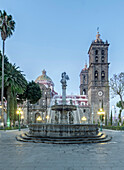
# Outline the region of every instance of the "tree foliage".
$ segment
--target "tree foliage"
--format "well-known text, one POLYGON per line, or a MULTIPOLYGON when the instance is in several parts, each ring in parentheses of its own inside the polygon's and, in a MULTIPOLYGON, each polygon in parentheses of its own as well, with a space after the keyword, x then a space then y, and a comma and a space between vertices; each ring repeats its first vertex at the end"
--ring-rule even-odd
MULTIPOLYGON (((120 123, 121 121, 121 114, 123 109, 124 109, 122 105, 122 102, 120 101, 116 103, 116 105, 120 110, 119 109, 119 114, 118 117, 120 123)), ((124 105, 124 100, 123 103, 124 105)))
POLYGON ((112 78, 110 79, 110 83, 112 95, 112 97, 114 97, 118 95, 120 98, 121 103, 123 110, 124 108, 123 98, 124 94, 124 72, 121 72, 121 73, 117 75, 118 74, 114 74, 112 78))
MULTIPOLYGON (((5 58, 5 62, 4 67, 5 69, 4 74, 5 72, 4 81, 4 89, 6 96, 5 94, 7 101, 7 115, 9 115, 11 121, 15 120, 16 116, 17 100, 17 95, 19 94, 23 94, 26 89, 27 85, 27 80, 26 82, 25 75, 21 73, 23 72, 18 69, 20 68, 15 66, 17 65, 9 63, 9 62, 6 56, 5 58)), ((2 73, 1 71, 2 67, 0 63, 0 87, 1 85, 2 79, 1 79, 2 77, 2 73)), ((2 57, 0 54, 0 61, 2 57)))
POLYGON ((31 104, 35 104, 41 97, 41 90, 38 84, 33 81, 32 81, 28 83, 26 90, 24 94, 25 98, 29 101, 30 101, 31 104))
POLYGON ((4 9, 3 12, 0 10, 0 29, 2 40, 5 41, 7 37, 10 37, 12 35, 15 28, 15 21, 13 19, 11 15, 7 15, 6 11, 4 9))
MULTIPOLYGON (((122 102, 120 101, 116 103, 116 106, 122 110, 124 109, 122 105, 122 102)), ((124 105, 124 100, 123 103, 124 105)))

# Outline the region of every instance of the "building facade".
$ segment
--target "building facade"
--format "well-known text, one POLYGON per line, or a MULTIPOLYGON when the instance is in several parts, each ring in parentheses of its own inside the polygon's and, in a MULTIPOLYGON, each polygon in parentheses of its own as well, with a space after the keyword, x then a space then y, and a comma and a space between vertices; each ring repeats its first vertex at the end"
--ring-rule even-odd
POLYGON ((80 75, 80 94, 84 94, 83 93, 88 95, 88 101, 91 108, 93 114, 93 118, 96 123, 98 121, 98 117, 97 113, 100 108, 103 108, 107 117, 109 117, 109 75, 109 65, 110 63, 108 61, 108 49, 109 45, 107 41, 105 42, 102 41, 102 39, 100 39, 100 35, 97 31, 96 40, 91 43, 88 53, 89 55, 89 65, 88 69, 86 64, 85 67, 81 72, 80 75))

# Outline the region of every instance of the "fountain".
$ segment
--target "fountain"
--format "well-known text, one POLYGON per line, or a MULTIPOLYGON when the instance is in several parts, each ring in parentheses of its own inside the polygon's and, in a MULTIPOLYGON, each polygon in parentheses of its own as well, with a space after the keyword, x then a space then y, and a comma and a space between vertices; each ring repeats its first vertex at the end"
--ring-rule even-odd
POLYGON ((34 123, 29 125, 29 132, 16 137, 17 141, 29 142, 44 143, 63 144, 72 144, 91 143, 101 143, 106 142, 111 140, 111 138, 104 134, 98 132, 98 125, 96 124, 74 124, 74 121, 72 121, 76 118, 73 116, 73 112, 77 110, 77 106, 73 105, 71 101, 70 100, 70 105, 66 103, 66 92, 67 80, 69 80, 68 74, 67 76, 65 72, 63 72, 61 81, 60 81, 62 85, 62 104, 57 104, 57 101, 55 101, 55 104, 51 106, 51 110, 49 111, 54 111, 55 117, 55 121, 52 123, 48 123, 48 121, 45 123, 34 123))
POLYGON ((77 107, 71 104, 69 105, 66 104, 66 89, 67 83, 66 85, 66 80, 69 80, 68 74, 67 76, 65 72, 63 73, 62 74, 62 78, 60 82, 62 83, 62 103, 61 105, 57 105, 57 102, 55 105, 51 106, 51 110, 54 110, 56 112, 60 112, 60 124, 68 124, 69 122, 68 123, 68 118, 67 114, 70 113, 70 117, 72 117, 71 113, 75 110, 77 109, 77 107))

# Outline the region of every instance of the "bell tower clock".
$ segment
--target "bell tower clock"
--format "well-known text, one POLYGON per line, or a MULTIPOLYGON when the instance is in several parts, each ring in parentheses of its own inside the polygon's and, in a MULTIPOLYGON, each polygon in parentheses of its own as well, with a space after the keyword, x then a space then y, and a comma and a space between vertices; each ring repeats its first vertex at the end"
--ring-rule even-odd
POLYGON ((94 114, 94 119, 96 123, 98 119, 98 117, 97 113, 100 108, 103 107, 104 110, 107 117, 109 117, 109 81, 108 79, 109 69, 108 56, 108 49, 109 45, 107 41, 105 42, 104 42, 100 39, 100 35, 99 32, 97 32, 96 39, 97 40, 93 41, 90 47, 88 52, 89 56, 89 63, 88 82, 88 100, 94 114))

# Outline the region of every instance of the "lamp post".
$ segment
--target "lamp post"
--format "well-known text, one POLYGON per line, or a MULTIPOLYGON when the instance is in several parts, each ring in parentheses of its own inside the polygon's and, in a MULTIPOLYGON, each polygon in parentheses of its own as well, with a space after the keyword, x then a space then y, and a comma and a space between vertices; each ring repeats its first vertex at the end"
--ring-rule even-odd
POLYGON ((50 117, 49 116, 49 115, 46 116, 47 122, 48 123, 50 117))
POLYGON ((23 126, 24 119, 24 115, 21 115, 22 125, 23 126))
POLYGON ((94 114, 93 109, 93 105, 92 107, 92 114, 91 112, 92 116, 92 125, 93 123, 93 118, 94 114))
POLYGON ((17 113, 19 116, 19 132, 21 130, 20 123, 20 115, 24 113, 23 112, 21 108, 19 108, 17 109, 17 113))
POLYGON ((47 92, 45 92, 45 97, 46 109, 46 120, 47 118, 47 92))
POLYGON ((114 110, 113 115, 113 123, 115 123, 115 106, 113 104, 112 109, 114 110))
POLYGON ((100 114, 100 122, 101 120, 100 125, 100 131, 102 131, 102 116, 105 115, 105 110, 104 112, 103 108, 100 108, 98 112, 97 113, 99 116, 100 114))

